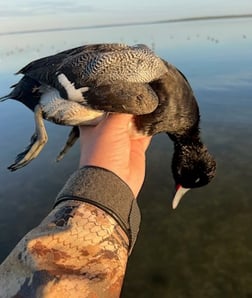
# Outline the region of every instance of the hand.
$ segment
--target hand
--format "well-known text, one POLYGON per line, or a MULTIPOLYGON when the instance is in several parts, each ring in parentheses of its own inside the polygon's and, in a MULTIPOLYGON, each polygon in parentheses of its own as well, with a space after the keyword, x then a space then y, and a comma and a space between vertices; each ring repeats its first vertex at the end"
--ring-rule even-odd
POLYGON ((80 162, 80 167, 89 165, 101 167, 110 170, 121 178, 131 189, 136 198, 143 184, 145 173, 145 153, 149 145, 151 138, 145 136, 133 137, 132 128, 133 116, 128 114, 111 114, 94 127, 88 126, 80 126, 80 145, 81 149, 80 162))

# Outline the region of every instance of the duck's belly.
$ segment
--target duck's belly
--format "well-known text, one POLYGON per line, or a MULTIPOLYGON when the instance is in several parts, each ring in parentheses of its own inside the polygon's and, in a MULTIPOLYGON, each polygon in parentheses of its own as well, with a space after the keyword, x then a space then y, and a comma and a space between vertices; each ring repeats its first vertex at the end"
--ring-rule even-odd
POLYGON ((40 104, 43 112, 43 117, 47 120, 51 121, 58 124, 65 125, 75 126, 76 125, 95 125, 101 121, 105 114, 103 111, 97 111, 73 101, 67 100, 61 98, 58 91, 56 89, 50 88, 41 96, 40 104))

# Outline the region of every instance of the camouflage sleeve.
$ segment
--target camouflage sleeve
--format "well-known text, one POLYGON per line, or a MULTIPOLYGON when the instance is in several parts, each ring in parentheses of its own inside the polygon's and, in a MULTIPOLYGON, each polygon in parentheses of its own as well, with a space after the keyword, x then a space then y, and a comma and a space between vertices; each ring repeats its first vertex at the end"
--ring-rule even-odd
POLYGON ((52 212, 34 229, 27 234, 16 246, 0 267, 0 297, 6 298, 13 297, 75 297, 103 297, 119 297, 125 272, 129 252, 133 246, 138 230, 140 220, 138 207, 131 191, 125 183, 113 173, 100 168, 87 167, 77 171, 72 175, 59 194, 56 201, 56 205, 52 212))

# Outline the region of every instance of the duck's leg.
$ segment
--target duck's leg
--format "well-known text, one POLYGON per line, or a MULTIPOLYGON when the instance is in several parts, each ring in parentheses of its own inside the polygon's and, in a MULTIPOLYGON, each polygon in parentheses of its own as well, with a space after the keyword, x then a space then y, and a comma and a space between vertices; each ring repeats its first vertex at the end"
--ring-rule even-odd
POLYGON ((68 138, 64 146, 61 150, 56 159, 57 162, 61 160, 64 156, 74 144, 79 137, 79 128, 77 126, 73 126, 68 136, 68 138))
POLYGON ((14 171, 27 165, 31 160, 35 159, 43 148, 46 143, 48 139, 42 116, 42 110, 40 106, 41 105, 37 105, 34 110, 35 124, 35 133, 32 135, 30 143, 24 151, 17 155, 15 162, 10 166, 8 168, 9 170, 14 171))

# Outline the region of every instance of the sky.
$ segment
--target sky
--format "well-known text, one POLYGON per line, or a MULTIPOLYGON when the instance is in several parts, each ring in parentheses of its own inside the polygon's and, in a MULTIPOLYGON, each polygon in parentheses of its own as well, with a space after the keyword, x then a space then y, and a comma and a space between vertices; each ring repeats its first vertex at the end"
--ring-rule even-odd
POLYGON ((56 27, 83 26, 98 24, 103 24, 150 20, 167 19, 215 15, 240 14, 247 14, 252 13, 252 0, 209 0, 205 1, 197 0, 176 0, 172 1, 166 0, 145 1, 127 0, 77 0, 73 1, 63 0, 7 0, 0 0, 0 33, 9 31, 56 27))
POLYGON ((206 1, 198 0, 175 0, 171 1, 167 0, 146 1, 126 0, 77 0, 73 1, 63 0, 13 0, 5 1, 7 0, 0 0, 0 16, 4 17, 13 16, 28 16, 32 14, 41 15, 45 14, 66 13, 79 13, 81 10, 83 13, 98 12, 127 12, 133 14, 143 11, 156 12, 160 12, 165 11, 169 17, 179 15, 192 15, 211 14, 234 13, 248 13, 248 12, 252 13, 252 5, 251 0, 210 0, 206 1))

